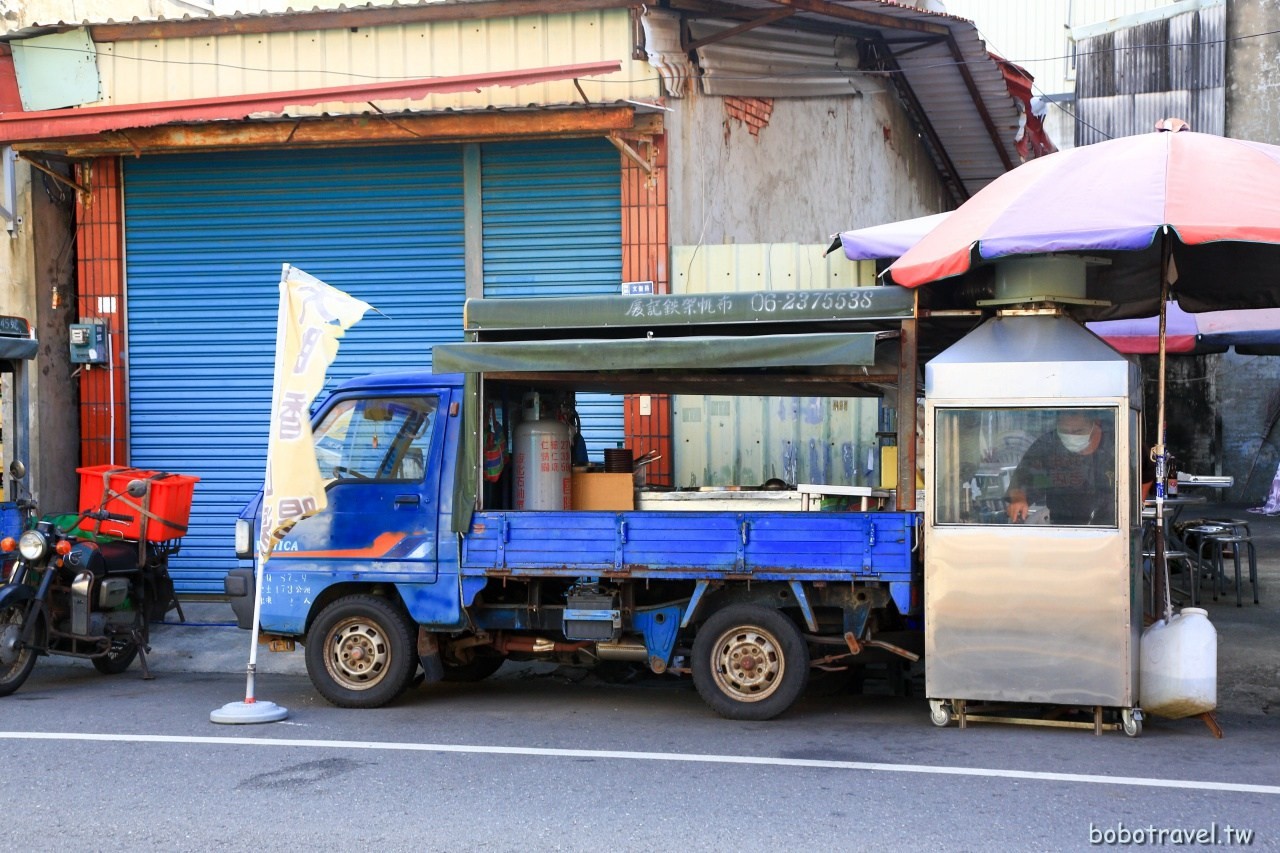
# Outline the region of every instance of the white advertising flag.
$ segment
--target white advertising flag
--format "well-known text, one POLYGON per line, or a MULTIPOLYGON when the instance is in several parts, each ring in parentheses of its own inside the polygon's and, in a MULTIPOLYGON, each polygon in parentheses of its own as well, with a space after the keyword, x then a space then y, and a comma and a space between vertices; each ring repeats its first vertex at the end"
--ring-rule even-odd
POLYGON ((277 542, 295 521, 322 510, 326 504, 324 485, 314 451, 309 408, 324 383, 327 370, 337 355, 339 340, 372 307, 286 263, 281 276, 274 379, 260 530, 256 547, 257 567, 245 701, 229 703, 209 714, 213 723, 242 724, 273 722, 286 718, 287 708, 255 698, 255 677, 265 564, 277 542))
POLYGON ((280 299, 273 392, 258 553, 260 564, 265 562, 281 536, 295 522, 324 508, 326 502, 323 479, 316 460, 310 423, 310 407, 324 383, 327 369, 336 358, 340 337, 372 307, 294 267, 285 264, 280 283, 280 299))

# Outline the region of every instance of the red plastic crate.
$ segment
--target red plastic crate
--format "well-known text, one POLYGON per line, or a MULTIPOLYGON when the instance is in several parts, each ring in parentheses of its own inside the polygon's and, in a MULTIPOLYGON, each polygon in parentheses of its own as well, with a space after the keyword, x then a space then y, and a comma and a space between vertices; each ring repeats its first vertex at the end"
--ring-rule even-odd
POLYGON ((129 522, 86 520, 81 526, 101 534, 132 540, 142 539, 145 531, 145 540, 159 542, 180 538, 187 532, 193 492, 199 477, 108 465, 99 465, 77 468, 80 478, 79 511, 103 509, 130 518, 129 522), (148 495, 135 499, 127 493, 128 483, 136 478, 148 482, 148 495))

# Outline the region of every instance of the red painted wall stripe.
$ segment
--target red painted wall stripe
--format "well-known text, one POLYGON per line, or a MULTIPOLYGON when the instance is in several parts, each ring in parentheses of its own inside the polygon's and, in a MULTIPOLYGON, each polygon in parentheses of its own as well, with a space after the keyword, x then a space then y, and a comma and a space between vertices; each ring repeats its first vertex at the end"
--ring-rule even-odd
POLYGON ((105 156, 77 166, 77 180, 91 191, 87 196, 81 195, 77 203, 77 248, 78 318, 83 321, 100 320, 106 324, 111 364, 87 366, 80 372, 81 465, 127 464, 127 413, 125 372, 121 354, 124 347, 123 237, 122 192, 118 159, 105 156))
MULTIPOLYGON (((658 135, 652 138, 654 170, 651 176, 629 157, 622 156, 621 189, 622 221, 622 265, 624 281, 653 281, 656 294, 670 293, 668 262, 669 252, 668 231, 667 163, 665 137, 658 135)), ((672 486, 672 450, 669 397, 662 395, 648 395, 648 415, 641 415, 644 402, 641 395, 630 395, 624 402, 624 419, 626 439, 636 458, 651 451, 659 452, 661 459, 646 468, 648 483, 672 486)), ((649 147, 642 143, 636 147, 642 156, 649 153, 649 147)))

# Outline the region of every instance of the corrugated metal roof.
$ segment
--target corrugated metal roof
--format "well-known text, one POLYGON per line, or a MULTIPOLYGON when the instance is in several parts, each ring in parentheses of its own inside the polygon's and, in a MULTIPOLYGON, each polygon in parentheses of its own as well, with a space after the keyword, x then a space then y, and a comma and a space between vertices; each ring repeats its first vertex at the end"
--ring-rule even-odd
POLYGON ((619 65, 616 61, 508 73, 437 77, 391 83, 370 84, 362 87, 341 87, 212 98, 12 113, 0 116, 0 143, 83 136, 119 130, 153 127, 164 124, 235 120, 257 115, 276 116, 288 111, 301 111, 311 104, 341 102, 355 97, 369 103, 386 98, 422 98, 428 93, 468 93, 494 86, 515 88, 530 82, 571 79, 583 75, 607 73, 619 65))
POLYGON ((685 9, 695 41, 730 31, 752 17, 782 8, 795 10, 791 17, 696 48, 707 93, 780 97, 856 92, 879 74, 897 85, 910 113, 923 125, 921 132, 943 175, 953 177, 958 202, 1020 162, 1015 142, 1020 116, 1000 69, 989 54, 975 26, 967 20, 885 0, 739 0, 730 6, 717 3, 714 14, 685 9), (875 57, 860 56, 851 39, 874 47, 875 57))
MULTIPOLYGON (((659 94, 654 70, 617 47, 633 44, 628 0, 563 0, 514 5, 496 0, 452 0, 297 12, 244 14, 184 20, 57 23, 14 31, 0 37, 3 41, 74 26, 89 26, 99 46, 104 104, 141 103, 348 84, 406 77, 461 75, 494 69, 493 56, 511 59, 509 70, 622 58, 622 72, 582 83, 591 101, 648 100, 659 94)), ((692 21, 697 31, 728 37, 696 48, 709 92, 778 97, 853 92, 870 71, 891 82, 958 203, 1019 162, 1015 144, 1020 112, 972 22, 888 0, 742 0, 708 5, 694 0, 673 0, 670 7, 692 21), (753 18, 791 12, 782 22, 751 29, 753 18)), ((579 103, 583 95, 572 81, 415 102, 378 103, 382 111, 462 109, 579 103)), ((368 111, 362 104, 325 104, 289 111, 289 115, 325 115, 368 111)))

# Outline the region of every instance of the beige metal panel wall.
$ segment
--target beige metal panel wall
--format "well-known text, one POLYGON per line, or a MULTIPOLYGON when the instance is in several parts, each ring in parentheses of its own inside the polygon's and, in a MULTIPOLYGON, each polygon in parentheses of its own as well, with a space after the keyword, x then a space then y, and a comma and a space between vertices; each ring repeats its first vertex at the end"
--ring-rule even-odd
POLYGON ((813 483, 879 486, 879 456, 876 439, 879 410, 876 398, 768 397, 741 397, 677 395, 673 401, 674 482, 677 487, 714 486, 757 486, 774 477, 790 483, 813 483))
MULTIPOLYGON (((873 398, 753 397, 677 395, 673 400, 674 483, 679 487, 710 486, 757 486, 774 477, 792 484, 803 482, 849 485, 879 485, 879 456, 877 448, 878 400, 873 398)), ((875 283, 875 263, 849 261, 838 251, 823 258, 826 245, 766 244, 710 246, 676 246, 672 248, 672 289, 674 293, 773 291, 780 302, 798 291, 848 288, 875 283)))
MULTIPOLYGON (((620 73, 579 81, 588 98, 595 102, 658 97, 660 93, 656 72, 645 62, 631 59, 632 33, 628 9, 616 9, 566 14, 361 28, 107 43, 99 46, 104 104, 126 104, 383 82, 401 79, 508 71, 615 59, 623 62, 620 73)), ((491 87, 480 92, 439 95, 417 101, 378 101, 378 108, 389 112, 406 109, 469 109, 583 102, 571 79, 516 88, 491 87)), ((346 105, 333 103, 289 109, 294 116, 371 111, 367 103, 346 105)))
POLYGON ((706 246, 673 246, 671 250, 672 291, 679 294, 736 291, 838 289, 876 284, 874 261, 853 262, 847 259, 839 249, 824 257, 824 252, 830 244, 730 244, 706 246))

